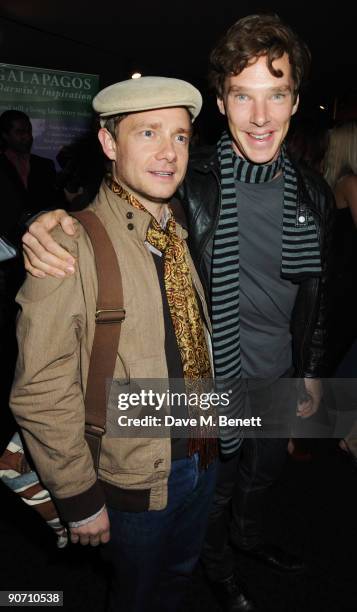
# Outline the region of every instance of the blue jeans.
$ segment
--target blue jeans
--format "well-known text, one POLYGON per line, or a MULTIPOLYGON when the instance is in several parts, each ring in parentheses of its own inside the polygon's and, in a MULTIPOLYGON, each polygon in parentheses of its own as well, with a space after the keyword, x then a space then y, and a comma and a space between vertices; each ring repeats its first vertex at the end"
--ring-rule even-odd
POLYGON ((180 611, 190 577, 197 563, 200 553, 216 481, 216 462, 212 463, 207 470, 199 470, 197 453, 194 457, 173 461, 168 483, 168 503, 165 509, 158 511, 134 512, 123 512, 110 508, 111 541, 103 547, 103 558, 111 563, 112 575, 109 597, 109 612, 143 612, 155 610, 155 612, 176 612, 180 611))

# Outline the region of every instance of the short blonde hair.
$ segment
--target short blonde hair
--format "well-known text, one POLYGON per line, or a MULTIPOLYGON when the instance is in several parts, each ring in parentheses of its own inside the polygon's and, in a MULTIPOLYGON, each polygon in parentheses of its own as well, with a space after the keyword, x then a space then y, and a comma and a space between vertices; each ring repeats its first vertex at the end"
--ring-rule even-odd
POLYGON ((104 122, 103 123, 103 127, 110 133, 112 137, 116 140, 116 129, 119 124, 124 118, 128 116, 128 114, 120 114, 110 117, 106 118, 104 122))
POLYGON ((333 190, 338 180, 343 176, 349 174, 353 174, 357 175, 357 121, 348 121, 336 126, 330 131, 328 147, 324 162, 324 177, 333 190))

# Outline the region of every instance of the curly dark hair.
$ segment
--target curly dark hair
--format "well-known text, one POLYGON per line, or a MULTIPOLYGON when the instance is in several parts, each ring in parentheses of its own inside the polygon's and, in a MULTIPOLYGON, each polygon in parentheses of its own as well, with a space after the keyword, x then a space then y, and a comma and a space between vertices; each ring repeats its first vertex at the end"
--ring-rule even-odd
POLYGON ((309 71, 311 56, 307 45, 293 32, 291 28, 282 22, 277 14, 260 14, 244 17, 231 26, 213 50, 210 56, 211 70, 209 77, 211 84, 220 99, 223 95, 226 76, 240 74, 248 65, 261 56, 266 56, 268 69, 275 77, 282 77, 282 71, 273 69, 273 61, 281 57, 284 53, 288 53, 294 84, 294 95, 296 100, 301 83, 309 71))

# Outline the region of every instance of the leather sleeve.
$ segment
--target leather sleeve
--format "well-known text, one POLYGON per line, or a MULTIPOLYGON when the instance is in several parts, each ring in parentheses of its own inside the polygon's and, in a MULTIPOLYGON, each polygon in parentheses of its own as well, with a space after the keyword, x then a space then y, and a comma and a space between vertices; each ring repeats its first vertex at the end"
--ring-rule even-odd
MULTIPOLYGON (((318 202, 321 215, 320 233, 321 245, 321 254, 322 274, 317 293, 317 305, 315 313, 315 319, 312 323, 311 341, 306 346, 304 352, 303 377, 317 377, 321 378, 328 375, 327 353, 328 331, 328 319, 330 295, 331 263, 333 229, 335 216, 335 200, 332 192, 326 183, 321 180, 321 186, 323 186, 323 190, 317 193, 318 202)), ((310 313, 306 311, 305 315, 308 317, 310 313)))

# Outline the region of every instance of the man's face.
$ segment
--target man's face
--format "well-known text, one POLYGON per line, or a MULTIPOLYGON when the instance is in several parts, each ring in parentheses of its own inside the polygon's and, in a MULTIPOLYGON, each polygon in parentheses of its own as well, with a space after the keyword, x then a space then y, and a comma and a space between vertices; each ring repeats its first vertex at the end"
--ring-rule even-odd
POLYGON ((141 202, 144 206, 148 203, 164 203, 169 200, 184 179, 188 161, 189 141, 191 130, 191 123, 188 112, 185 108, 178 107, 146 111, 130 114, 121 121, 116 130, 116 141, 112 139, 113 149, 111 154, 106 153, 114 162, 116 177, 123 186, 128 188, 141 202))
POLYGON ((294 102, 294 84, 292 78, 288 55, 284 55, 273 62, 273 67, 282 71, 282 77, 276 77, 269 71, 265 56, 259 57, 256 62, 246 67, 239 75, 226 77, 223 98, 216 100, 221 113, 226 115, 233 142, 233 148, 238 155, 256 164, 269 163, 278 157, 281 145, 287 133, 292 115, 296 112, 298 105, 298 99, 294 102))
POLYGON ((32 132, 32 128, 31 124, 28 120, 24 119, 19 119, 14 121, 13 121, 11 129, 7 132, 3 134, 7 147, 11 150, 17 153, 21 154, 25 154, 30 153, 33 141, 32 132))

